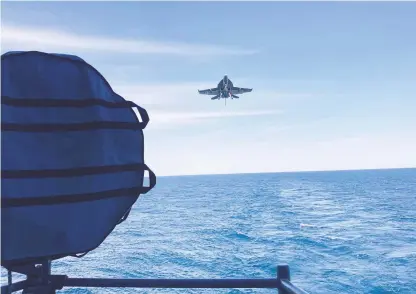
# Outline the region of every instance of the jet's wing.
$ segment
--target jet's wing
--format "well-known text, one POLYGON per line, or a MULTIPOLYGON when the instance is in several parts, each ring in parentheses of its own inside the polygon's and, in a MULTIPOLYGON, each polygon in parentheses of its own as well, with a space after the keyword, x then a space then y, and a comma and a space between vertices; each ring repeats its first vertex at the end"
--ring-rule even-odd
POLYGON ((199 90, 198 89, 199 94, 212 95, 218 95, 219 93, 219 92, 218 88, 209 88, 211 89, 199 90))
POLYGON ((247 88, 233 87, 232 89, 232 93, 235 94, 241 94, 245 93, 250 92, 254 89, 247 88))

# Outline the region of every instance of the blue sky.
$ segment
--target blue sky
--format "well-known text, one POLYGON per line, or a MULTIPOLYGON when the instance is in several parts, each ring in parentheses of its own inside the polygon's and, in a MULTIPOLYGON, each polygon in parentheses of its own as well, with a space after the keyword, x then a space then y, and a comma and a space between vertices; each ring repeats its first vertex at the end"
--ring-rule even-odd
POLYGON ((416 167, 416 40, 413 35, 416 30, 416 3, 372 2, 261 2, 113 2, 2 2, 2 53, 9 50, 38 50, 74 54, 83 58, 102 73, 118 93, 146 108, 152 120, 145 131, 146 161, 158 175, 259 172, 379 168, 416 167), (206 96, 198 95, 196 90, 215 86, 225 73, 238 86, 254 88, 253 93, 243 94, 238 101, 212 101, 206 96))

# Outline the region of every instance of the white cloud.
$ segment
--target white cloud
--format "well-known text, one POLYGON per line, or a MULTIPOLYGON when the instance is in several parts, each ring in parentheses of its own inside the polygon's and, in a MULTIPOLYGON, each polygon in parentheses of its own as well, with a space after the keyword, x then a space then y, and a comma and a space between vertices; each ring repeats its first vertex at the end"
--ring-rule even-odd
MULTIPOLYGON (((140 105, 149 106, 156 110, 160 107, 172 109, 185 107, 189 109, 196 108, 212 109, 213 107, 218 108, 219 103, 224 104, 224 100, 218 101, 211 101, 209 95, 200 95, 196 90, 210 88, 216 86, 217 81, 170 83, 138 84, 124 84, 116 82, 112 83, 114 91, 122 96, 127 100, 131 100, 140 105)), ((268 88, 254 88, 253 92, 241 95, 239 100, 233 100, 233 107, 243 107, 252 109, 260 107, 268 109, 272 108, 274 109, 279 108, 279 104, 285 101, 289 100, 293 102, 303 99, 309 99, 313 95, 304 93, 284 93, 268 88)), ((250 83, 244 83, 239 80, 238 85, 250 85, 250 83)))
POLYGON ((49 29, 38 27, 26 27, 7 25, 3 24, 1 30, 2 49, 7 48, 7 50, 37 50, 49 52, 55 50, 63 50, 105 52, 131 53, 138 54, 167 54, 189 56, 220 55, 244 55, 257 53, 255 50, 246 50, 206 44, 177 43, 171 42, 160 42, 145 40, 127 39, 113 38, 101 36, 92 36, 76 34, 54 29, 49 29))
MULTIPOLYGON (((116 82, 113 86, 114 91, 128 100, 131 100, 140 105, 151 105, 155 106, 160 105, 170 108, 172 105, 183 104, 187 104, 189 107, 189 103, 200 101, 205 96, 198 95, 197 89, 203 87, 204 83, 171 83, 149 84, 119 84, 116 82)), ((213 84, 212 82, 206 82, 205 86, 213 84)), ((209 98, 206 95, 205 98, 209 98)))
MULTIPOLYGON (((197 90, 214 86, 221 79, 195 82, 141 84, 132 84, 124 79, 123 72, 128 71, 128 76, 136 76, 141 68, 134 64, 128 64, 129 68, 118 69, 110 66, 107 73, 103 72, 116 92, 128 100, 132 100, 148 110, 151 122, 145 131, 146 141, 146 160, 158 175, 212 173, 257 172, 345 169, 416 166, 416 142, 413 135, 415 131, 399 134, 390 133, 365 135, 362 124, 350 119, 342 126, 339 117, 323 117, 320 113, 307 120, 297 120, 296 111, 313 105, 312 100, 317 98, 316 94, 288 92, 284 93, 275 90, 280 85, 295 89, 313 88, 312 92, 319 92, 323 87, 320 82, 318 86, 310 81, 255 80, 231 78, 237 86, 253 87, 254 91, 224 106, 224 101, 211 101, 209 96, 199 95, 197 90), (281 109, 286 103, 286 118, 280 120, 281 109), (218 123, 213 127, 202 124, 206 123, 218 123), (255 115, 259 120, 247 119, 255 115), (229 124, 238 119, 238 124, 229 124), (188 128, 179 128, 185 124, 188 128), (168 127, 169 131, 162 131, 168 127), (300 87, 303 82, 306 86, 300 87)), ((165 54, 197 57, 203 59, 208 56, 252 54, 256 51, 225 48, 211 45, 200 45, 181 43, 172 43, 82 35, 64 31, 40 28, 2 25, 2 49, 16 50, 67 51, 95 54, 100 53, 165 54)))
POLYGON ((130 100, 143 107, 149 112, 150 120, 149 129, 172 128, 179 127, 185 124, 197 124, 209 122, 222 119, 236 119, 253 116, 266 116, 270 118, 283 112, 276 104, 271 105, 267 103, 266 98, 261 104, 249 102, 254 99, 256 95, 246 94, 238 100, 229 100, 226 107, 224 100, 218 101, 211 101, 210 96, 198 94, 197 89, 206 88, 215 83, 211 82, 202 83, 178 83, 130 85, 126 85, 114 83, 114 90, 127 100, 130 100))
POLYGON ((336 170, 384 168, 416 167, 416 140, 409 136, 386 133, 378 136, 357 137, 339 137, 323 141, 315 140, 306 140, 294 142, 286 141, 276 138, 264 137, 262 141, 253 139, 252 132, 229 134, 218 131, 186 139, 186 143, 179 145, 172 145, 169 138, 147 138, 146 160, 158 175, 243 173, 260 172, 299 171, 336 170))
POLYGON ((280 113, 279 111, 267 110, 261 110, 257 111, 228 111, 206 112, 181 112, 159 111, 155 111, 149 114, 151 121, 149 125, 149 129, 165 127, 174 127, 178 125, 189 124, 202 123, 211 120, 231 118, 239 117, 258 116, 271 115, 280 113))

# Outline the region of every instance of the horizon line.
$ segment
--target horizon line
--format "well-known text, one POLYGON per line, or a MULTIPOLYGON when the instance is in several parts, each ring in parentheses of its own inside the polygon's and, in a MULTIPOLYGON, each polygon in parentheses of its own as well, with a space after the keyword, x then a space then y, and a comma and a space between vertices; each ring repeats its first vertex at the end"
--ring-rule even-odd
POLYGON ((383 168, 374 168, 352 169, 340 169, 318 170, 308 170, 290 171, 286 171, 264 172, 250 172, 222 173, 218 173, 196 174, 189 174, 167 175, 159 175, 161 176, 155 175, 159 178, 164 177, 162 178, 173 177, 186 177, 209 176, 218 176, 245 175, 268 174, 285 174, 292 173, 290 174, 297 173, 313 173, 336 172, 343 172, 366 171, 372 171, 395 170, 399 170, 416 169, 416 165, 415 167, 403 167, 387 168, 389 167, 383 168))

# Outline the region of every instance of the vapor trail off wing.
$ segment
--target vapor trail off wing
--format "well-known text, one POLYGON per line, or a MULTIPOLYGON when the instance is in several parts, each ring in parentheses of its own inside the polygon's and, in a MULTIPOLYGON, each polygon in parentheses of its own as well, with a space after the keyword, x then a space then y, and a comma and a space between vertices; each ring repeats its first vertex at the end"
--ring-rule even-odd
POLYGON ((241 94, 245 93, 250 92, 254 89, 247 88, 233 87, 232 89, 232 93, 235 94, 241 94))
POLYGON ((219 95, 219 92, 218 88, 210 88, 212 89, 198 90, 199 94, 212 95, 219 95))

